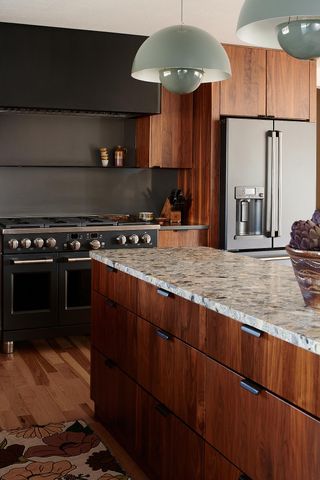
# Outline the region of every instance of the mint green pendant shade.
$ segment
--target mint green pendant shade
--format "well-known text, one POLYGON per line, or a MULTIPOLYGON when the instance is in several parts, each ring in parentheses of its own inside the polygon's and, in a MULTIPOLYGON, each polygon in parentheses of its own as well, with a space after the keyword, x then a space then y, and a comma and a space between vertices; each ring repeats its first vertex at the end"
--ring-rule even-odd
POLYGON ((231 69, 228 57, 222 45, 210 34, 196 27, 184 25, 175 25, 161 30, 149 37, 140 47, 134 59, 131 76, 137 79, 149 82, 162 83, 167 89, 176 93, 189 93, 197 88, 200 83, 214 82, 231 78, 231 69))
POLYGON ((307 59, 320 57, 320 20, 298 20, 296 21, 288 22, 281 24, 277 27, 278 31, 278 40, 280 45, 287 53, 296 58, 305 60, 307 59))
POLYGON ((291 35, 285 38, 282 32, 278 38, 279 25, 297 22, 304 20, 315 20, 320 19, 320 0, 245 0, 240 13, 237 28, 237 35, 243 41, 255 45, 267 48, 276 48, 283 47, 288 53, 296 51, 299 36, 302 43, 303 41, 303 58, 314 58, 314 50, 312 46, 316 43, 318 36, 318 32, 314 30, 310 25, 308 34, 304 34, 302 29, 299 33, 299 28, 298 23, 292 26, 291 35), (311 39, 312 38, 315 34, 315 38, 311 39), (280 44, 279 38, 282 44, 280 44))

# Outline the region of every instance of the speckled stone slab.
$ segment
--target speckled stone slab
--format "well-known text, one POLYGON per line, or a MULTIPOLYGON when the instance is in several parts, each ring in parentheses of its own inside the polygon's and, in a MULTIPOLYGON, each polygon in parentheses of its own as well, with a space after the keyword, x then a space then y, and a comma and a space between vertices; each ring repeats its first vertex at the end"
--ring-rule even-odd
POLYGON ((148 249, 130 251, 118 250, 90 251, 92 258, 145 281, 238 321, 255 327, 273 336, 320 355, 320 314, 305 305, 291 266, 282 266, 272 262, 268 262, 206 247, 188 248, 148 249))

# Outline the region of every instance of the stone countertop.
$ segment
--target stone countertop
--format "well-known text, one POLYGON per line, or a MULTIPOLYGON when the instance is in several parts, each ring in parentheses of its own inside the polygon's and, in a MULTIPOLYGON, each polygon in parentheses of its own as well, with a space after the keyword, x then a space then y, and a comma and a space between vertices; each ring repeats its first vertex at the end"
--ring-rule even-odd
POLYGON ((89 252, 92 258, 154 285, 241 322, 255 327, 273 336, 320 355, 320 314, 305 306, 291 266, 285 266, 206 247, 195 247, 191 248, 139 249, 134 251, 104 250, 89 252))
POLYGON ((166 231, 171 230, 169 231, 192 230, 206 230, 210 227, 207 225, 162 225, 164 226, 160 226, 160 231, 166 231))

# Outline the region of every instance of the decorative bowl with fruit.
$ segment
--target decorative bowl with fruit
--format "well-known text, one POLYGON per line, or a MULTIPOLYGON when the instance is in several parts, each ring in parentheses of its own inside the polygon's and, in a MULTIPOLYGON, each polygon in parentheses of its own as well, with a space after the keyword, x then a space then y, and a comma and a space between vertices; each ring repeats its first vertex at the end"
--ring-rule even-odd
POLYGON ((286 248, 291 260, 295 275, 299 285, 305 304, 312 308, 320 311, 320 210, 316 210, 313 215, 311 220, 300 220, 293 223, 291 231, 291 238, 290 243, 286 248))

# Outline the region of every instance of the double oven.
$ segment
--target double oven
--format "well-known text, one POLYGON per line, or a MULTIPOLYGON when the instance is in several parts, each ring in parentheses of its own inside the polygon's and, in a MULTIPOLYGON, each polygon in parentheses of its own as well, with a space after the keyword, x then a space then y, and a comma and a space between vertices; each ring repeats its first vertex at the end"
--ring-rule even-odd
POLYGON ((157 232, 158 226, 145 224, 135 225, 110 223, 102 217, 94 216, 71 219, 0 219, 2 226, 2 288, 1 335, 3 351, 8 352, 12 351, 14 341, 36 338, 82 334, 89 334, 90 326, 91 292, 91 260, 89 254, 90 249, 120 248, 124 249, 151 248, 157 245, 157 232))

